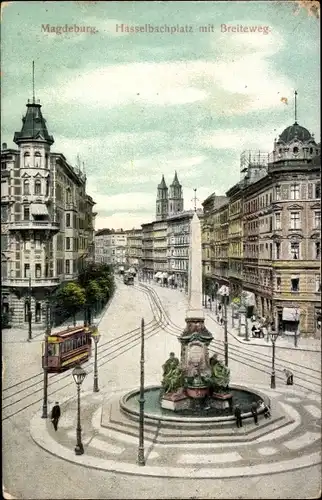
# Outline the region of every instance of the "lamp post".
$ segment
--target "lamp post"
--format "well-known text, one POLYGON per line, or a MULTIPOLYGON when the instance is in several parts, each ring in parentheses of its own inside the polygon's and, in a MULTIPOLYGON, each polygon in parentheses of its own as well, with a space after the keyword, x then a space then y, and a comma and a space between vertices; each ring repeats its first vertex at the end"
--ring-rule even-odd
POLYGON ((238 336, 241 336, 241 326, 243 325, 245 328, 245 338, 246 336, 246 323, 242 322, 242 319, 246 321, 245 322, 247 321, 246 314, 246 309, 243 303, 242 302, 239 308, 239 323, 238 336))
POLYGON ((77 387, 77 426, 76 433, 77 441, 75 449, 75 455, 83 455, 84 451, 83 445, 81 439, 81 431, 82 433, 80 418, 80 387, 86 376, 87 372, 79 365, 77 365, 72 372, 73 377, 77 387))
POLYGON ((93 392, 99 392, 98 381, 98 377, 97 358, 97 349, 98 343, 100 339, 100 335, 96 326, 93 330, 92 333, 92 337, 94 341, 95 345, 95 349, 94 366, 94 379, 93 392))
POLYGON ((299 309, 296 309, 295 311, 295 315, 296 327, 294 337, 294 347, 297 347, 298 345, 298 336, 299 322, 300 314, 299 309))
POLYGON ((44 353, 43 366, 44 374, 43 395, 42 418, 48 418, 48 338, 51 333, 51 311, 49 295, 47 299, 46 310, 46 327, 45 338, 44 353))
POLYGON ((274 331, 272 330, 270 334, 272 343, 272 363, 271 382, 271 388, 274 389, 276 388, 275 373, 275 345, 279 332, 275 330, 274 331))
POLYGON ((28 320, 28 339, 26 340, 30 341, 32 338, 32 321, 31 302, 31 277, 29 277, 28 297, 28 314, 27 312, 28 320))
POLYGON ((221 289, 221 295, 223 296, 224 306, 224 347, 225 365, 228 366, 228 341, 227 320, 227 305, 229 294, 229 287, 225 286, 224 285, 221 289))
POLYGON ((141 348, 140 371, 140 392, 139 403, 140 407, 139 416, 139 438, 138 459, 138 465, 145 466, 144 449, 144 405, 145 401, 144 396, 144 320, 142 317, 141 324, 141 348))

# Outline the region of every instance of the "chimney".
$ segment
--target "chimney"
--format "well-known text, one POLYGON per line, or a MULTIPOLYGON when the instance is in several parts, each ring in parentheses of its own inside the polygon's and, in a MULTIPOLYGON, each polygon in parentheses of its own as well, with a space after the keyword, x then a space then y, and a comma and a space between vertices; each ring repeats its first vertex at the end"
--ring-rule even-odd
POLYGON ((7 143, 2 143, 2 148, 3 150, 7 149, 7 143))

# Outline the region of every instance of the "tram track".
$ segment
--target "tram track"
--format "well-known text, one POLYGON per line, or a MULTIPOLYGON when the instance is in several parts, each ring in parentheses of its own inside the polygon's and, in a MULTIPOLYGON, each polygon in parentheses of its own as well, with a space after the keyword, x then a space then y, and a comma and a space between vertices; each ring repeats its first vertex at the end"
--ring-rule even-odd
MULTIPOLYGON (((270 356, 262 353, 256 353, 256 359, 258 359, 255 365, 254 358, 255 353, 249 349, 239 346, 229 344, 230 359, 234 360, 261 372, 270 375, 271 371, 270 356)), ((309 368, 294 362, 290 362, 283 360, 283 365, 279 363, 277 357, 275 367, 278 369, 275 371, 281 371, 281 366, 291 368, 297 380, 301 382, 300 387, 314 393, 321 395, 321 378, 311 374, 311 371, 318 373, 320 371, 309 368), (303 374, 302 370, 309 370, 310 374, 303 374), (299 367, 299 369, 293 367, 295 366, 299 367), (305 384, 311 384, 309 386, 305 384)), ((168 321, 168 326, 166 330, 170 334, 179 337, 182 331, 171 319, 164 307, 159 295, 154 289, 144 284, 140 283, 141 287, 148 289, 163 310, 163 312, 168 321)), ((220 351, 220 355, 224 353, 224 341, 213 339, 217 350, 209 348, 210 352, 216 352, 220 351)), ((276 374, 276 378, 280 380, 285 380, 285 376, 276 374)), ((229 331, 230 336, 234 337, 229 331)))
MULTIPOLYGON (((108 346, 104 349, 99 349, 98 354, 98 367, 103 366, 130 350, 140 343, 140 327, 129 331, 116 338, 104 343, 100 347, 108 346), (118 348, 110 352, 105 352, 116 347, 118 348), (109 358, 100 363, 103 360, 108 357, 109 358), (130 339, 127 338, 132 335, 130 339), (111 357, 114 353, 115 355, 111 357)), ((146 290, 140 290, 147 296, 154 318, 145 325, 145 336, 146 340, 151 338, 159 332, 160 328, 165 328, 168 324, 162 311, 146 290)), ((43 392, 43 386, 27 394, 21 398, 6 405, 2 406, 2 410, 13 407, 21 403, 25 403, 28 398, 33 397, 38 393, 43 392)), ((10 415, 3 415, 2 421, 8 420, 19 413, 42 401, 42 398, 27 404, 21 408, 14 410, 10 415)), ((55 384, 61 383, 65 379, 70 378, 70 372, 63 374, 55 374, 49 377, 51 381, 54 377, 54 381, 48 386, 51 387, 55 384)), ((51 396, 73 384, 73 380, 64 385, 48 393, 48 396, 51 396)), ((94 362, 87 362, 83 364, 89 374, 94 371, 94 362)), ((3 399, 9 399, 28 389, 26 388, 16 391, 3 399)), ((43 371, 19 383, 20 384, 24 383, 28 380, 30 380, 36 376, 43 375, 43 371)), ((43 380, 40 380, 28 387, 31 389, 42 382, 43 385, 43 380)), ((9 387, 12 389, 15 385, 9 387)))

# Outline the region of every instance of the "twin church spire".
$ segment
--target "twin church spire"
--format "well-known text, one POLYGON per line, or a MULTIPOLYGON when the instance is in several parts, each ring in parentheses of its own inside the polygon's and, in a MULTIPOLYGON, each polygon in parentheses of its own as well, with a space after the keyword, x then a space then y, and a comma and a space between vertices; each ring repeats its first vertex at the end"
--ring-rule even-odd
POLYGON ((163 220, 170 216, 178 213, 183 211, 183 202, 182 187, 178 179, 177 172, 176 172, 172 183, 168 189, 163 175, 160 183, 157 190, 156 211, 156 220, 163 220))

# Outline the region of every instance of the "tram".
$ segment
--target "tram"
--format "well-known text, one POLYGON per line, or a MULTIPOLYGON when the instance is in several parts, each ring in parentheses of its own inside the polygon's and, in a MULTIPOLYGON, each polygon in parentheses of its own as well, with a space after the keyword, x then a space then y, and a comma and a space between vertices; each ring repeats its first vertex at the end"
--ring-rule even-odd
POLYGON ((44 368, 46 364, 48 373, 57 373, 62 372, 80 363, 87 361, 91 355, 91 335, 96 327, 76 326, 78 327, 71 327, 59 332, 51 334, 42 345, 42 366, 44 368), (47 355, 47 364, 46 361, 46 353, 47 355), (46 351, 46 345, 47 347, 47 354, 46 351))
POLYGON ((132 273, 125 273, 123 279, 124 284, 129 285, 134 285, 134 277, 132 273))

